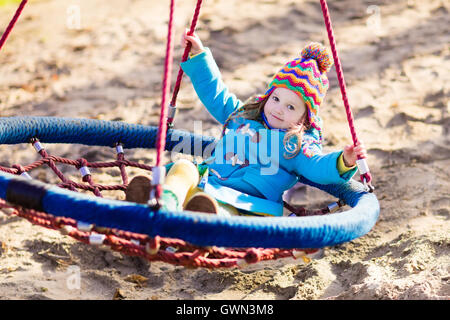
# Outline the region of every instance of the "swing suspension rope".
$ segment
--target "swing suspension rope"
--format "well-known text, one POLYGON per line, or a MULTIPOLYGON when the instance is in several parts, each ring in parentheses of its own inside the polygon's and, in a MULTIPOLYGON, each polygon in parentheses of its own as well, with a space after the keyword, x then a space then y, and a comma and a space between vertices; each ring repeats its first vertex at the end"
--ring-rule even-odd
MULTIPOLYGON (((168 102, 168 97, 170 90, 171 77, 173 61, 173 41, 174 25, 173 20, 175 9, 175 0, 171 0, 170 5, 170 13, 168 25, 167 41, 162 93, 160 118, 156 149, 157 153, 156 165, 153 170, 152 188, 150 198, 154 206, 160 206, 160 197, 162 193, 162 183, 164 182, 165 172, 165 168, 161 163, 161 155, 165 149, 165 143, 167 131, 168 128, 172 128, 176 110, 176 102, 183 75, 183 71, 180 66, 172 97, 170 104, 168 102)), ((202 4, 202 0, 198 0, 195 9, 188 34, 191 35, 194 33, 198 20, 202 4)), ((189 42, 184 51, 181 61, 183 62, 187 60, 192 45, 189 42)))
MULTIPOLYGON (((262 260, 269 260, 287 257, 302 258, 307 261, 307 255, 317 252, 319 249, 265 249, 259 248, 231 249, 196 246, 179 239, 165 238, 157 236, 153 237, 112 228, 101 227, 64 217, 56 217, 38 210, 30 209, 14 205, 0 198, 0 209, 7 209, 8 212, 25 218, 34 224, 57 230, 82 242, 97 245, 108 245, 112 249, 129 255, 140 256, 152 261, 161 261, 189 267, 204 267, 208 268, 244 266, 249 263, 255 263, 262 260)), ((171 0, 163 84, 160 122, 158 128, 156 145, 157 155, 156 165, 152 167, 125 159, 122 145, 118 141, 115 146, 117 154, 117 160, 109 162, 89 162, 85 159, 72 160, 51 155, 42 146, 37 138, 33 138, 30 142, 42 158, 27 166, 14 165, 10 168, 0 166, 0 171, 31 178, 28 172, 40 166, 47 165, 52 169, 62 182, 57 186, 74 191, 79 189, 93 192, 98 197, 102 197, 101 191, 119 190, 124 191, 128 184, 128 178, 125 167, 134 167, 153 172, 153 179, 155 206, 159 207, 158 201, 165 172, 161 162, 161 156, 165 148, 167 129, 172 126, 175 113, 168 113, 168 108, 175 107, 176 101, 182 78, 183 72, 180 67, 170 106, 168 102, 171 81, 170 77, 173 60, 173 22, 175 1, 171 0), (111 168, 118 167, 121 173, 122 183, 109 186, 104 186, 93 181, 89 168, 111 168), (81 173, 83 183, 78 183, 67 178, 57 167, 57 163, 75 166, 81 173)), ((343 95, 353 139, 357 142, 352 116, 345 93, 345 84, 336 51, 330 21, 327 26, 337 67, 338 77, 343 95)), ((339 200, 335 205, 320 210, 310 211, 284 203, 286 208, 298 216, 322 215, 328 214, 345 204, 339 200)), ((22 0, 13 18, 0 39, 0 51, 28 1, 22 0)), ((198 0, 190 27, 189 34, 193 34, 197 23, 202 1, 198 0)), ((190 48, 189 43, 183 54, 182 61, 187 60, 190 48)), ((325 5, 324 16, 329 18, 325 1, 320 1, 325 5)), ((370 183, 370 174, 364 178, 370 183)))
MULTIPOLYGON (((341 93, 347 117, 348 123, 353 141, 354 146, 358 143, 358 138, 357 138, 353 115, 348 100, 345 81, 342 68, 339 57, 337 52, 335 39, 330 16, 326 0, 320 0, 321 7, 330 44, 335 64, 336 71, 341 93)), ((370 192, 374 192, 374 188, 371 183, 372 177, 370 173, 369 168, 365 159, 358 156, 357 164, 361 177, 360 175, 361 180, 366 186, 370 192)))
POLYGON ((171 0, 170 5, 170 13, 168 26, 168 30, 165 61, 164 68, 164 74, 162 90, 161 108, 159 126, 156 144, 156 166, 152 169, 153 175, 152 182, 152 192, 149 198, 156 202, 154 203, 159 206, 159 202, 162 192, 162 185, 164 181, 165 173, 165 168, 162 164, 161 157, 165 149, 165 145, 168 125, 167 122, 168 98, 170 91, 171 76, 173 59, 173 39, 174 27, 173 20, 175 8, 175 0, 171 0), (152 193, 156 192, 156 194, 152 193))
POLYGON ((22 0, 12 19, 5 30, 0 40, 0 50, 1 50, 9 35, 13 28, 14 28, 15 24, 19 18, 24 8, 28 1, 29 0, 22 0))

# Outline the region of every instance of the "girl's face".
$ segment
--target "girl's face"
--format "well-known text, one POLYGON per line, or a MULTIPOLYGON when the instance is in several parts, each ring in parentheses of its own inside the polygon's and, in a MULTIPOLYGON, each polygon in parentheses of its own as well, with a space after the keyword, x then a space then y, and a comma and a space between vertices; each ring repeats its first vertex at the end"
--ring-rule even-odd
POLYGON ((302 99, 294 92, 285 88, 276 88, 269 97, 264 107, 264 113, 270 126, 279 129, 288 129, 293 126, 299 124, 306 111, 306 107, 302 99))

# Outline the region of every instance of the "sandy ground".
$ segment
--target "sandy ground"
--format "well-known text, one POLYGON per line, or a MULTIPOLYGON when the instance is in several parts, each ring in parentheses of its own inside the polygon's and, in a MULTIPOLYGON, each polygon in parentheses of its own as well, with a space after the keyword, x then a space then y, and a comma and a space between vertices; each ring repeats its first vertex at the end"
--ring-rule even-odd
MULTIPOLYGON (((450 181, 450 103, 450 29, 449 7, 447 1, 390 1, 342 0, 329 3, 358 134, 368 148, 370 165, 381 209, 379 221, 367 235, 353 241, 325 249, 321 255, 306 265, 292 259, 265 262, 242 269, 225 270, 189 269, 158 262, 154 263, 77 242, 57 232, 32 225, 26 220, 0 213, 0 299, 113 299, 118 289, 123 299, 450 299, 450 243, 449 239, 450 181)), ((95 0, 51 1, 30 1, 0 56, 0 116, 30 115, 63 116, 125 121, 130 123, 157 124, 159 117, 160 94, 168 12, 168 1, 120 0, 95 0)), ((310 41, 328 42, 318 1, 205 0, 197 32, 215 56, 228 86, 241 99, 263 91, 272 73, 310 41)), ((325 151, 340 149, 351 140, 336 78, 333 68, 330 74, 331 86, 321 112, 325 123, 325 151)), ((195 120, 202 120, 204 134, 216 135, 220 128, 197 99, 189 81, 185 78, 179 96, 179 112, 175 127, 191 131, 195 120)), ((0 146, 1 165, 26 164, 38 158, 29 145, 0 146)), ((183 52, 179 42, 182 30, 189 24, 195 3, 191 0, 178 2, 176 16, 176 63, 183 52)), ((61 146, 47 146, 53 153, 77 159, 93 150, 95 160, 111 159, 112 152, 94 148, 61 146)), ((293 202, 313 207, 333 199, 317 190, 303 188, 294 193, 293 202)), ((149 164, 154 163, 154 152, 145 150, 129 150, 127 157, 149 164)), ((15 10, 14 5, 0 8, 0 25, 4 28, 15 10)), ((118 178, 105 173, 98 175, 106 181, 118 178)), ((51 173, 37 172, 45 181, 51 173)))

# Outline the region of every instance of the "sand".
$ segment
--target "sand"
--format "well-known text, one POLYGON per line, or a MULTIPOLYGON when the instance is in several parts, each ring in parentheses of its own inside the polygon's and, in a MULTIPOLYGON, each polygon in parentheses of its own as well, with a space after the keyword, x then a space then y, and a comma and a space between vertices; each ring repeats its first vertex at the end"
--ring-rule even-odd
MULTIPOLYGON (((448 1, 368 1, 342 0, 329 3, 358 136, 367 146, 370 166, 381 208, 379 221, 367 235, 344 244, 326 248, 307 265, 290 258, 251 265, 242 269, 192 269, 126 256, 104 248, 85 245, 55 231, 32 225, 26 220, 0 212, 0 299, 370 299, 450 299, 450 242, 449 236, 450 182, 450 90, 450 21, 448 1)), ((5 117, 23 115, 81 117, 154 125, 158 122, 168 11, 168 1, 121 0, 76 0, 70 1, 30 1, 0 56, 0 114, 5 117)), ((211 0, 205 1, 200 18, 198 34, 214 54, 228 86, 241 100, 263 91, 272 74, 289 58, 295 57, 308 41, 328 42, 318 1, 211 0)), ((352 142, 335 73, 334 67, 329 75, 331 85, 321 112, 325 125, 325 151, 337 150, 352 142)), ((193 131, 195 121, 202 121, 203 135, 218 135, 220 127, 197 99, 189 80, 185 77, 179 96, 179 113, 175 124, 178 129, 193 131)), ((38 158, 29 145, 0 146, 0 164, 10 166, 16 163, 26 164, 38 158)), ((112 159, 112 151, 82 146, 48 145, 48 149, 56 154, 76 159, 89 153, 96 160, 112 159)), ((180 41, 182 30, 189 25, 195 2, 190 0, 177 3, 175 38, 175 63, 179 62, 182 52, 180 41)), ((301 188, 293 194, 292 202, 314 208, 334 198, 310 188, 301 188)), ((153 151, 135 149, 127 151, 127 158, 154 165, 155 155, 153 151)), ((5 27, 15 10, 14 6, 0 7, 0 26, 5 27)), ((109 181, 119 178, 107 172, 97 173, 100 180, 109 181)), ((49 170, 37 173, 44 181, 53 179, 49 170)))

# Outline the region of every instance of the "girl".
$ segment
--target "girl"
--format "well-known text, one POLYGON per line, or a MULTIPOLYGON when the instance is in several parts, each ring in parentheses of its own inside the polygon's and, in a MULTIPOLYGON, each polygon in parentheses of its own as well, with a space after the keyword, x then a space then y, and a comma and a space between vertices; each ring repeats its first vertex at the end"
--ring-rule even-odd
MULTIPOLYGON (((344 150, 324 155, 321 154, 321 121, 318 115, 318 110, 328 88, 328 80, 326 75, 333 63, 329 51, 318 43, 312 43, 303 49, 300 57, 288 62, 272 79, 265 94, 249 99, 245 104, 228 91, 221 78, 220 72, 209 49, 204 47, 197 35, 189 36, 186 31, 182 38, 184 47, 189 41, 192 45, 190 59, 180 65, 189 77, 199 98, 214 118, 224 125, 222 136, 215 148, 213 155, 203 163, 197 166, 186 160, 180 160, 172 164, 166 178, 163 195, 163 203, 167 209, 198 211, 229 215, 233 214, 283 216, 282 194, 296 183, 299 175, 320 184, 344 183, 349 180, 357 170, 355 164, 358 156, 366 157, 366 151, 362 144, 355 146, 346 146, 344 150)), ((150 182, 148 178, 140 176, 132 180, 126 193, 128 201, 146 203, 149 196, 150 182)))

